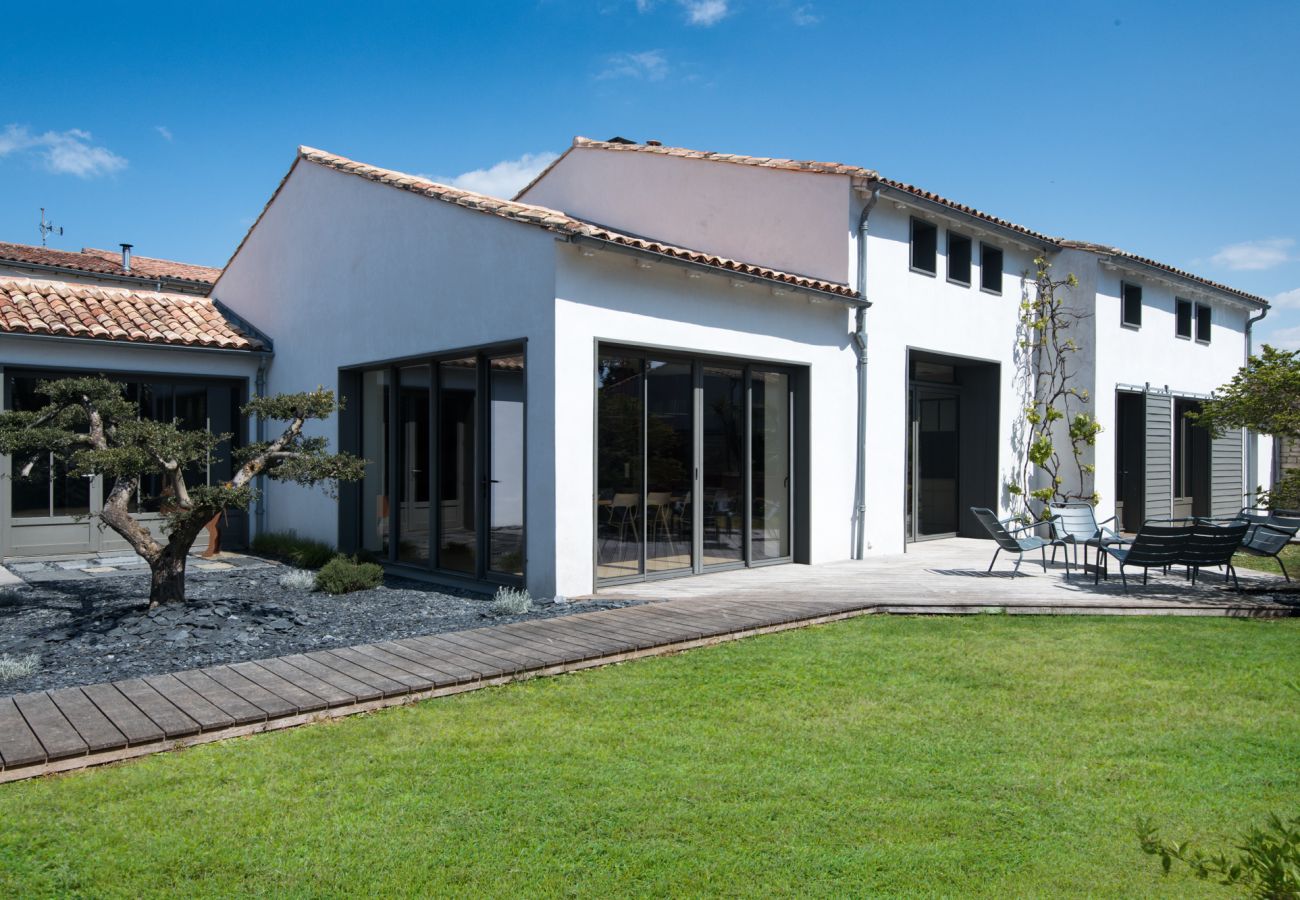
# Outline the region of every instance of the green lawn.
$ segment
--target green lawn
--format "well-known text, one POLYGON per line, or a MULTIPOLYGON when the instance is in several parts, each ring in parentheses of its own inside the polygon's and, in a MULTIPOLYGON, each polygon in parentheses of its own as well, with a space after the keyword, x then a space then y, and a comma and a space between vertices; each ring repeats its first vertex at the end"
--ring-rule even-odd
MULTIPOLYGON (((1281 574, 1281 569, 1275 559, 1271 558, 1251 556, 1246 554, 1237 554, 1233 560, 1234 566, 1281 574)), ((1280 554, 1286 566, 1287 571, 1293 580, 1300 578, 1300 544, 1292 543, 1280 554)))
POLYGON ((1168 879, 1136 847, 1133 820, 1149 814, 1167 836, 1218 844, 1271 812, 1300 813, 1300 696, 1285 684, 1300 679, 1300 623, 1214 619, 1039 617, 910 618, 881 616, 752 639, 703 650, 478 692, 324 725, 201 747, 69 776, 0 786, 0 896, 458 895, 499 897, 646 895, 1222 896, 1224 890, 1177 873, 1168 879))

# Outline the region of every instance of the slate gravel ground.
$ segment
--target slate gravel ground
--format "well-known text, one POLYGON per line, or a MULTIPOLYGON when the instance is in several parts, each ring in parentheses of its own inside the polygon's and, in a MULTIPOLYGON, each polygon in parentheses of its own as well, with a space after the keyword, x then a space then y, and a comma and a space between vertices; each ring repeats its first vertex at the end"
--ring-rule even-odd
POLYGON ((217 571, 189 571, 186 604, 147 610, 147 579, 143 573, 91 579, 40 582, 0 591, 0 654, 16 658, 35 654, 40 658, 36 673, 0 683, 0 696, 102 682, 316 650, 634 605, 637 601, 534 602, 533 611, 521 616, 493 617, 487 611, 492 597, 391 577, 379 588, 340 596, 284 589, 277 582, 288 567, 272 565, 217 571))

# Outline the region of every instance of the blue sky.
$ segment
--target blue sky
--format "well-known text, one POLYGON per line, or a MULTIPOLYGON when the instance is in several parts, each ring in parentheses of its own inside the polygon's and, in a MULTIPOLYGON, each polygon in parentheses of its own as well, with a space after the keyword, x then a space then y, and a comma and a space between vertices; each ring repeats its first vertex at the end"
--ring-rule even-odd
POLYGON ((841 161, 865 165, 1048 233, 1113 244, 1278 300, 1260 334, 1280 344, 1300 347, 1300 65, 1300 2, 899 3, 804 0, 534 0, 516 3, 353 3, 284 4, 20 4, 6 10, 6 47, 0 62, 0 240, 37 243, 40 206, 66 231, 50 245, 71 249, 133 242, 140 254, 222 265, 303 144, 480 189, 509 191, 578 134, 600 139, 618 135, 710 150, 841 161))

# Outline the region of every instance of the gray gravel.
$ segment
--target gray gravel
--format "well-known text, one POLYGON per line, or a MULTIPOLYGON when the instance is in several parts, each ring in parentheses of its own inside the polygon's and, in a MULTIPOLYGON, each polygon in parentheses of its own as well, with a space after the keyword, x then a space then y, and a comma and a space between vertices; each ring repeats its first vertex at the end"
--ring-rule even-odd
POLYGON ((339 596, 287 590, 276 583, 287 567, 272 565, 215 572, 189 571, 186 605, 147 611, 147 579, 143 573, 91 579, 41 582, 0 592, 0 655, 16 659, 38 656, 36 672, 0 682, 0 696, 94 683, 295 653, 632 605, 636 601, 535 602, 531 613, 499 618, 489 614, 490 596, 389 577, 381 588, 339 596))

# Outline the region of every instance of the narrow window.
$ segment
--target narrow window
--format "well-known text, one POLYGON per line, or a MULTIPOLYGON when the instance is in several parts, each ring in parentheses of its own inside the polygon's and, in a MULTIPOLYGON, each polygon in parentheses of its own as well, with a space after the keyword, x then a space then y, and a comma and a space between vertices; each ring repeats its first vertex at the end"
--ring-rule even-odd
POLYGON ((1142 322, 1142 288, 1136 284, 1122 283, 1121 287, 1122 303, 1122 324, 1134 328, 1140 327, 1142 322))
POLYGON ((937 273, 937 227, 932 224, 912 217, 911 222, 911 270, 933 275, 937 273))
POLYGON ((1191 301, 1178 298, 1176 302, 1176 335, 1181 338, 1191 339, 1192 335, 1193 305, 1191 301))
POLYGON ((947 277, 948 281, 968 287, 971 283, 972 247, 972 242, 970 238, 953 232, 950 229, 947 233, 947 277))
POLYGON ((991 245, 981 243, 981 289, 996 294, 1002 294, 1003 268, 1003 251, 991 245))
POLYGON ((1211 340, 1211 306, 1204 304, 1196 304, 1196 340, 1208 344, 1211 340))

